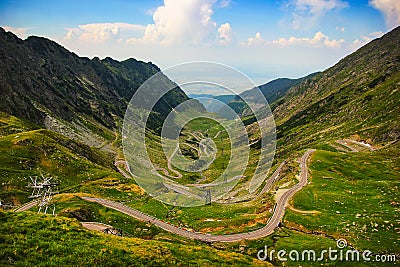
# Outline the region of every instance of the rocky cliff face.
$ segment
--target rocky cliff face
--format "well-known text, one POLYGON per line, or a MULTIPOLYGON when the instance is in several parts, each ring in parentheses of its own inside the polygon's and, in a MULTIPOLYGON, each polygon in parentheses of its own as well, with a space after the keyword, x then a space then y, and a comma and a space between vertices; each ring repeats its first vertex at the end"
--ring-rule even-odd
MULTIPOLYGON (((13 34, 0 28, 0 99, 0 111, 22 118, 53 130, 61 132, 65 135, 79 139, 90 145, 94 145, 102 142, 102 135, 109 130, 113 131, 116 127, 116 122, 123 118, 127 104, 138 87, 150 77, 159 71, 158 67, 153 64, 130 59, 121 62, 108 58, 102 60, 98 58, 90 59, 78 56, 53 41, 39 37, 30 37, 25 40, 21 40, 13 34)), ((153 121, 151 125, 155 127, 159 126, 172 107, 188 99, 184 92, 177 88, 162 98, 154 110, 155 116, 151 116, 159 121, 153 121)))

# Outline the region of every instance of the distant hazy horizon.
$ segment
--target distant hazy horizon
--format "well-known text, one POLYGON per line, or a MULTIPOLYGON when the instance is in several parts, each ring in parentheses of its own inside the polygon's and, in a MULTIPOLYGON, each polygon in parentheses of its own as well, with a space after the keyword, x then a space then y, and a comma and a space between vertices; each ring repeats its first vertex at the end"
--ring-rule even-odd
POLYGON ((0 6, 0 26, 22 38, 32 35, 44 36, 57 42, 81 56, 105 58, 109 56, 115 59, 122 60, 132 57, 140 60, 153 62, 162 69, 185 62, 194 61, 211 61, 225 64, 237 68, 259 85, 280 77, 299 78, 317 71, 321 71, 335 64, 342 58, 373 39, 379 37, 400 24, 400 0, 359 0, 355 1, 337 0, 284 0, 280 1, 208 0, 130 1, 126 0, 116 1, 29 1, 16 1, 1 1, 0 6))

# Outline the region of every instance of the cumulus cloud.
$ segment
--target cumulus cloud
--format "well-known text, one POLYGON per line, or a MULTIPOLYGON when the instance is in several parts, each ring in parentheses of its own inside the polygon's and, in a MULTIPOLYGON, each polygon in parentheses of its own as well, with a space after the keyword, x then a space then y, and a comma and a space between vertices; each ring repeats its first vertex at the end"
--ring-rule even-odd
POLYGON ((124 36, 130 36, 133 34, 144 34, 145 26, 133 24, 123 23, 94 23, 90 24, 86 24, 80 25, 76 28, 69 28, 64 40, 78 40, 85 43, 103 43, 109 41, 122 41, 124 36))
POLYGON ((27 36, 26 32, 30 29, 28 28, 17 28, 9 26, 1 26, 7 31, 8 31, 12 32, 19 37, 23 39, 27 37, 27 36))
POLYGON ((382 12, 385 18, 387 26, 391 29, 396 27, 400 25, 400 1, 398 0, 370 0, 370 5, 382 12))
POLYGON ((260 33, 258 33, 253 37, 248 38, 248 41, 243 45, 252 46, 257 46, 264 45, 266 46, 271 45, 275 45, 285 47, 289 46, 308 47, 312 47, 316 48, 320 47, 333 48, 340 48, 345 43, 344 39, 336 40, 337 39, 332 40, 327 36, 321 32, 317 32, 312 38, 307 37, 303 37, 297 38, 299 37, 280 38, 275 40, 269 41, 262 38, 260 33))
POLYGON ((232 41, 232 31, 231 27, 229 23, 224 23, 226 24, 222 24, 218 29, 219 37, 219 43, 223 45, 229 45, 232 41))
POLYGON ((367 35, 363 35, 358 39, 354 40, 351 46, 351 49, 354 50, 355 50, 366 44, 374 39, 379 38, 384 35, 384 33, 380 31, 376 31, 378 32, 373 32, 367 35))
MULTIPOLYGON (((216 22, 212 18, 213 12, 213 7, 217 2, 217 0, 164 0, 164 4, 156 9, 153 14, 153 19, 154 23, 147 25, 143 37, 128 38, 127 43, 134 44, 140 43, 169 45, 172 44, 209 44, 216 41, 222 45, 227 45, 231 43, 232 39, 232 29, 229 23, 222 24, 218 27, 216 22)), ((221 0, 219 3, 220 7, 226 7, 230 4, 230 0, 221 0)))
POLYGON ((217 0, 164 0, 164 4, 155 9, 151 10, 153 19, 153 23, 146 25, 142 25, 123 23, 96 23, 80 25, 74 28, 68 28, 63 40, 68 41, 78 41, 82 43, 92 43, 99 44, 112 41, 123 42, 129 44, 160 44, 164 45, 179 44, 216 44, 227 45, 231 43, 232 39, 232 28, 228 22, 218 26, 216 22, 212 20, 213 10, 213 6, 217 3, 225 7, 229 5, 230 1, 224 0, 217 2, 217 0))
POLYGON ((308 28, 314 26, 320 18, 328 12, 335 9, 342 9, 348 6, 347 2, 344 2, 340 0, 291 0, 287 5, 288 8, 292 9, 292 16, 291 23, 293 28, 297 29, 304 28, 308 28))
POLYGON ((261 33, 257 32, 254 37, 249 37, 247 40, 247 42, 242 42, 241 45, 246 46, 253 47, 262 46, 267 44, 267 41, 265 40, 261 37, 261 33))
POLYGON ((151 43, 159 43, 163 44, 184 43, 199 44, 212 39, 211 36, 217 34, 216 23, 212 20, 213 10, 212 8, 216 1, 217 0, 164 0, 164 5, 157 8, 153 15, 153 19, 154 23, 147 25, 144 36, 140 38, 132 38, 127 42, 134 43, 140 42, 151 43))

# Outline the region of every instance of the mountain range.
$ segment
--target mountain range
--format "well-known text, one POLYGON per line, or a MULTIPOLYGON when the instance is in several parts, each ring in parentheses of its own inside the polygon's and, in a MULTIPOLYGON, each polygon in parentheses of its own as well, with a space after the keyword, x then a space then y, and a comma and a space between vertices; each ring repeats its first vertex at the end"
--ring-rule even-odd
POLYGON ((310 79, 318 74, 320 72, 315 72, 317 73, 310 74, 304 77, 299 78, 295 79, 285 78, 279 78, 271 81, 265 84, 261 85, 256 88, 252 89, 242 92, 239 96, 235 98, 235 100, 240 100, 238 99, 243 98, 255 101, 254 96, 254 90, 259 89, 262 93, 269 103, 271 103, 284 96, 289 89, 294 86, 299 84, 304 81, 310 79))
POLYGON ((246 110, 246 105, 241 99, 246 99, 247 101, 254 102, 260 101, 257 97, 255 90, 260 90, 266 99, 269 104, 282 97, 283 97, 290 88, 304 81, 313 77, 319 73, 314 73, 297 79, 283 78, 279 78, 245 91, 237 95, 223 95, 201 94, 190 94, 189 97, 191 98, 198 99, 209 112, 218 113, 224 117, 225 111, 224 105, 227 104, 231 108, 237 113, 243 116, 249 115, 249 110, 246 110))
POLYGON ((191 98, 199 100, 200 103, 204 106, 207 111, 211 112, 216 113, 226 104, 227 104, 235 98, 235 95, 221 95, 201 94, 189 94, 188 96, 191 98))
POLYGON ((374 40, 367 44, 326 70, 290 88, 284 96, 271 104, 277 126, 277 134, 281 144, 285 144, 285 149, 296 148, 325 140, 353 136, 376 144, 383 145, 393 142, 397 142, 400 136, 400 93, 399 89, 400 81, 400 26, 380 38, 374 40))
MULTIPOLYGON (((90 59, 78 56, 56 43, 47 39, 32 36, 23 41, 11 33, 0 29, 0 95, 1 99, 0 110, 7 116, 11 115, 28 123, 31 129, 43 128, 60 133, 65 137, 93 148, 98 148, 109 153, 116 153, 112 143, 118 141, 119 131, 124 112, 130 98, 142 83, 161 69, 153 64, 130 59, 121 62, 108 58, 101 60, 97 58, 90 59)), ((382 37, 371 42, 345 58, 329 69, 298 79, 277 79, 259 87, 270 103, 276 120, 279 150, 289 151, 324 140, 328 140, 356 135, 371 142, 384 144, 397 141, 400 135, 399 118, 400 49, 398 43, 400 36, 400 29, 397 28, 382 37)), ((149 120, 149 128, 156 131, 161 126, 166 115, 177 105, 188 99, 184 92, 177 87, 162 98, 153 111, 154 116, 149 120)), ((221 101, 238 108, 238 101, 229 96, 221 96, 221 101)), ((252 100, 252 90, 241 93, 240 97, 252 100)))
MULTIPOLYGON (((128 174, 123 161, 121 128, 123 117, 130 99, 143 82, 161 70, 153 64, 130 59, 119 61, 109 58, 101 59, 80 57, 51 40, 33 36, 23 40, 0 28, 0 167, 0 201, 16 207, 31 200, 26 186, 31 175, 52 177, 63 186, 57 196, 57 207, 60 216, 52 217, 28 213, 0 212, 1 230, 5 233, 0 238, 0 265, 8 265, 12 261, 27 263, 33 258, 38 265, 45 258, 44 253, 54 255, 49 264, 60 266, 80 262, 104 265, 120 265, 133 262, 129 255, 137 256, 140 264, 147 265, 149 258, 155 266, 170 264, 186 265, 198 262, 231 265, 240 263, 244 266, 263 264, 255 259, 258 250, 270 243, 277 252, 279 248, 304 248, 304 244, 314 245, 318 248, 337 245, 334 239, 345 237, 354 248, 364 250, 372 246, 380 253, 397 253, 398 229, 398 192, 400 119, 400 27, 367 44, 326 70, 298 79, 277 79, 259 87, 268 100, 275 119, 277 138, 277 146, 273 168, 279 177, 269 191, 256 200, 232 206, 216 203, 202 207, 181 208, 158 202, 144 192, 128 174), (154 226, 148 221, 142 222, 103 206, 83 200, 82 196, 98 197, 117 201, 171 224, 194 231, 199 229, 206 233, 227 233, 259 229, 271 218, 277 192, 298 184, 299 166, 307 165, 310 176, 307 185, 289 201, 285 216, 272 235, 259 240, 245 240, 231 245, 215 243, 211 245, 178 237, 154 226), (77 220, 104 222, 126 229, 134 238, 109 238, 100 233, 85 231, 77 220), (349 140, 371 146, 374 150, 364 148, 358 153, 351 152, 336 141, 349 140), (299 162, 299 156, 308 148, 316 149, 309 161, 299 162)), ((146 143, 158 162, 165 161, 159 170, 167 174, 172 162, 161 157, 159 130, 166 117, 175 107, 190 98, 177 86, 157 103, 148 121, 146 143)), ((254 117, 239 98, 232 96, 217 97, 206 95, 229 105, 238 112, 251 135, 251 154, 256 156, 259 152, 257 144, 259 137, 254 117)), ((187 149, 197 150, 197 133, 187 136, 187 149)), ((244 99, 257 102, 252 96, 253 89, 239 95, 244 99)), ((197 124, 207 129, 207 124, 194 121, 193 127, 197 124)), ((215 138, 223 136, 223 131, 211 134, 215 138)), ((225 156, 227 150, 219 149, 219 154, 225 156)), ((190 95, 196 99, 202 95, 190 95)), ((198 109, 204 110, 200 103, 198 109)))
MULTIPOLYGON (((25 119, 40 126, 56 131, 92 146, 101 145, 107 138, 105 132, 113 134, 124 115, 128 103, 139 86, 150 77, 161 70, 152 63, 141 62, 131 58, 120 62, 108 57, 102 60, 96 57, 92 59, 80 57, 54 42, 45 38, 32 36, 23 41, 12 33, 0 28, 0 96, 2 100, 0 104, 0 111, 25 119)), ((182 90, 177 88, 172 90, 159 101, 153 111, 154 118, 151 122, 153 129, 160 127, 166 115, 178 104, 188 99, 182 90)))

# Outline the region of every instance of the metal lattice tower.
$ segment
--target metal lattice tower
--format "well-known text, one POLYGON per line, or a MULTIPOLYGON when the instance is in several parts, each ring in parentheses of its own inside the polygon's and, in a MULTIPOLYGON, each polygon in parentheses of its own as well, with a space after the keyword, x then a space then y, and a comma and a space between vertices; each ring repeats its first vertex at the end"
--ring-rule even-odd
POLYGON ((28 198, 33 198, 37 199, 38 211, 39 214, 42 211, 46 214, 49 207, 50 205, 52 208, 52 213, 54 216, 55 210, 55 205, 52 200, 53 200, 53 195, 59 192, 55 191, 55 190, 59 183, 53 183, 51 182, 52 178, 50 177, 44 177, 43 174, 40 178, 36 176, 30 176, 31 182, 28 186, 29 187, 33 189, 31 196, 28 198))

